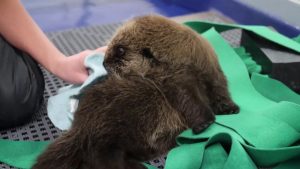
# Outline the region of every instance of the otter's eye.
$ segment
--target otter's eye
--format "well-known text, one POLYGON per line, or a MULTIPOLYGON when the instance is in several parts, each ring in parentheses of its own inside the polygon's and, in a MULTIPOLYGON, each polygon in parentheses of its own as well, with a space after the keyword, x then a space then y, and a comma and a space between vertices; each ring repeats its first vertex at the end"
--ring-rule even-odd
POLYGON ((120 57, 124 56, 126 52, 125 53, 125 48, 124 48, 120 46, 116 48, 116 54, 119 58, 120 57))

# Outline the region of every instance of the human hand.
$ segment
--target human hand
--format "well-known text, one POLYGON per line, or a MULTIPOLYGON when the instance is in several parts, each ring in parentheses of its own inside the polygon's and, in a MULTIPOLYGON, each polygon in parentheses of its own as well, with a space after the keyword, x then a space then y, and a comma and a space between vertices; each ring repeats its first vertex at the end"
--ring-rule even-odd
POLYGON ((105 46, 99 48, 95 50, 86 50, 71 56, 67 57, 61 57, 57 62, 54 70, 53 71, 54 74, 62 79, 67 82, 74 84, 80 84, 84 82, 88 77, 88 72, 84 64, 85 57, 95 52, 101 52, 105 53, 107 46, 105 46))

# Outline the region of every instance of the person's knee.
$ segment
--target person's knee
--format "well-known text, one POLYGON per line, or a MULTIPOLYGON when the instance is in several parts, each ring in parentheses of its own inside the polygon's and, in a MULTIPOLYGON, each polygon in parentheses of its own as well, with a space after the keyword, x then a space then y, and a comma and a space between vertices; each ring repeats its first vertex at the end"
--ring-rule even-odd
POLYGON ((5 94, 2 93, 0 99, 0 129, 4 129, 19 126, 29 121, 32 117, 36 110, 35 111, 36 107, 33 103, 38 101, 36 97, 35 100, 29 100, 24 96, 17 95, 14 91, 11 92, 5 92, 5 94))
POLYGON ((5 129, 19 126, 24 124, 28 122, 32 117, 39 109, 41 105, 43 98, 43 87, 36 82, 31 81, 31 83, 18 83, 15 81, 11 83, 7 81, 0 84, 0 129, 5 129))

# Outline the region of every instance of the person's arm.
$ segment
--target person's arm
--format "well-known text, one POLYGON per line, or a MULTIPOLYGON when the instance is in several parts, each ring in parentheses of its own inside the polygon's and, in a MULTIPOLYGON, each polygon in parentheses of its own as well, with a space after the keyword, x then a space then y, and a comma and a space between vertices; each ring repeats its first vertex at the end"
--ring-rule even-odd
POLYGON ((71 57, 65 57, 48 39, 42 31, 38 26, 33 20, 24 8, 19 0, 0 0, 0 35, 4 37, 8 41, 16 47, 30 54, 37 61, 51 72, 66 81, 73 83, 81 83, 87 78, 88 74, 87 70, 84 66, 84 58, 92 51, 85 51, 75 55, 71 57))

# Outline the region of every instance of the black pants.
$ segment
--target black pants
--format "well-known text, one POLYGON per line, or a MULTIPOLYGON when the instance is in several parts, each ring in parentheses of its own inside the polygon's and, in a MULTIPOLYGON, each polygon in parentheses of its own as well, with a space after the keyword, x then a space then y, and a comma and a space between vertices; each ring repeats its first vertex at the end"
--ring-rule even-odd
POLYGON ((43 75, 40 69, 35 61, 29 56, 25 53, 17 49, 12 46, 4 39, 0 35, 0 130, 18 126, 22 125, 30 120, 34 113, 36 113, 42 104, 44 87, 44 80, 43 75))

